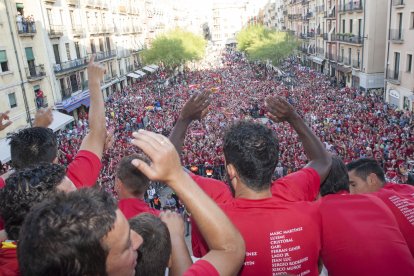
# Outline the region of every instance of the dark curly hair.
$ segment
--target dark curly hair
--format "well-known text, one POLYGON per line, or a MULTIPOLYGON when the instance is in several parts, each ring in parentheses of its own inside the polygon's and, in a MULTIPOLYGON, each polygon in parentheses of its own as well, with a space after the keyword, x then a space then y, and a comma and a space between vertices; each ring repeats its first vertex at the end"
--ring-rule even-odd
POLYGON ((103 240, 108 233, 114 228, 117 206, 116 201, 109 193, 93 188, 85 188, 71 193, 58 193, 33 207, 23 223, 18 244, 18 258, 20 271, 23 276, 48 275, 106 275, 106 259, 110 250, 103 240))
POLYGON ((10 140, 11 161, 13 168, 20 169, 36 165, 41 162, 52 163, 57 156, 58 149, 56 136, 51 129, 40 127, 29 128, 23 129, 16 133, 14 133, 9 136, 10 140))
POLYGON ((19 232, 25 218, 33 206, 48 197, 56 191, 56 186, 60 184, 66 174, 65 169, 63 166, 57 164, 47 163, 43 163, 35 167, 28 168, 15 172, 6 180, 6 184, 4 188, 0 190, 0 213, 5 223, 5 228, 8 238, 12 240, 19 240, 19 232))
POLYGON ((278 139, 273 131, 263 125, 256 123, 244 121, 240 121, 229 128, 225 134, 224 139, 223 151, 225 156, 226 164, 233 164, 235 167, 242 181, 251 189, 255 191, 261 191, 271 186, 271 180, 278 161, 279 149, 278 139))
POLYGON ((325 181, 321 185, 320 190, 320 194, 323 198, 323 196, 331 194, 335 194, 341 191, 349 191, 349 179, 348 172, 347 168, 342 159, 337 156, 332 156, 332 165, 329 173, 325 181))

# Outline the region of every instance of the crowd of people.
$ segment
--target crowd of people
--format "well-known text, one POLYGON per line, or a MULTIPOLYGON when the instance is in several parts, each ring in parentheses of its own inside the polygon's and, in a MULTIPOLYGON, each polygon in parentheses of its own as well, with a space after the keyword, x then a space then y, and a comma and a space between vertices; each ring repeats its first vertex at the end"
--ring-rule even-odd
MULTIPOLYGON (((411 275, 414 271, 414 186, 391 183, 406 181, 413 153, 412 114, 390 109, 377 95, 347 88, 338 89, 324 76, 298 64, 295 58, 286 61, 279 70, 262 64, 248 63, 240 52, 229 50, 213 59, 215 68, 208 58, 199 66, 211 69, 200 71, 183 70, 170 77, 162 70, 112 95, 104 102, 99 88, 105 69, 91 59, 88 68, 90 107, 88 113, 81 113, 76 123, 56 136, 48 127, 52 120, 50 111, 41 110, 36 115, 33 127, 20 130, 10 136, 12 170, 0 177, 0 273, 10 275, 156 275, 183 275, 327 275, 411 275), (165 183, 175 193, 168 197, 163 212, 157 206, 157 195, 150 181, 165 183), (184 239, 190 230, 177 210, 191 220, 192 252, 198 261, 193 262, 184 239)), ((0 131, 7 127, 7 112, 0 115, 0 131)))
MULTIPOLYGON (((121 157, 134 152, 129 143, 132 131, 139 129, 145 129, 168 136, 186 99, 197 91, 213 91, 211 111, 203 120, 192 125, 186 139, 182 157, 183 165, 195 173, 220 179, 224 176, 224 167, 221 138, 226 127, 233 121, 247 118, 257 122, 262 121, 277 132, 281 143, 287 150, 281 152, 281 159, 275 177, 280 177, 302 168, 307 160, 292 129, 284 129, 264 118, 265 112, 264 99, 267 95, 282 94, 299 110, 326 146, 329 151, 340 156, 347 162, 362 157, 372 157, 379 161, 386 173, 387 180, 405 183, 409 172, 414 169, 414 130, 410 126, 413 118, 411 113, 393 109, 383 101, 382 95, 348 88, 341 88, 331 85, 330 79, 324 75, 301 65, 294 59, 287 61, 281 66, 282 72, 289 72, 290 84, 285 83, 279 71, 267 70, 259 64, 249 64, 239 52, 226 52, 220 61, 209 60, 209 65, 214 62, 218 67, 200 71, 189 71, 179 74, 166 84, 166 72, 160 71, 113 94, 106 100, 106 116, 108 128, 115 132, 115 142, 113 147, 106 152, 103 161, 104 167, 99 181, 110 191, 114 178, 114 170, 121 157), (165 84, 161 89, 158 84, 159 80, 165 84)), ((70 164, 88 128, 86 113, 81 113, 78 122, 70 128, 60 133, 61 164, 70 164)))

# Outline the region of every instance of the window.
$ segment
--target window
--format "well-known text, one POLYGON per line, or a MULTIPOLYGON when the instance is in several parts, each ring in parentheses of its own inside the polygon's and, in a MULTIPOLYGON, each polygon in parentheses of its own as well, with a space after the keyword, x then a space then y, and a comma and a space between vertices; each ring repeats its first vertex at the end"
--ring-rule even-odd
POLYGON ((7 51, 3 50, 1 51, 0 52, 0 60, 1 72, 4 72, 9 71, 7 57, 6 52, 7 51))
POLYGON ((342 33, 345 33, 345 19, 343 19, 342 22, 342 33))
POLYGON ((79 42, 74 42, 76 52, 76 56, 78 60, 79 59, 81 58, 80 53, 80 51, 79 42))
POLYGON ((65 43, 65 47, 67 56, 67 60, 71 60, 70 50, 69 43, 65 43))
POLYGON ((60 64, 61 63, 59 51, 59 44, 53 44, 53 48, 55 59, 56 64, 60 64))
POLYGON ((407 54, 407 72, 411 73, 412 71, 412 54, 407 54))
POLYGON ((90 42, 91 51, 92 53, 96 53, 95 45, 94 40, 95 39, 91 39, 90 42))
POLYGON ((10 103, 10 108, 14 108, 17 107, 17 103, 15 93, 10 93, 9 95, 8 93, 9 105, 10 103))
POLYGON ((410 21, 410 29, 414 29, 414 12, 411 12, 410 21))
POLYGON ((350 31, 348 32, 353 33, 353 21, 351 18, 349 21, 349 29, 350 31))
POLYGON ((358 36, 361 37, 362 37, 362 19, 358 19, 358 36))

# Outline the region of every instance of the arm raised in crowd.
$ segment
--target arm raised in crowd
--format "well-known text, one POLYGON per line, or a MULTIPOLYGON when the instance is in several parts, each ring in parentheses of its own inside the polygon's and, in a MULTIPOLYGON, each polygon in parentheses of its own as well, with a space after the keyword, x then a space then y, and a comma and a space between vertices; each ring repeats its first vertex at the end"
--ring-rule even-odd
POLYGON ((305 152, 310 160, 306 167, 311 167, 320 175, 320 183, 323 183, 330 170, 332 160, 330 155, 326 150, 323 144, 307 125, 290 104, 284 99, 278 96, 274 96, 266 98, 266 105, 268 109, 268 114, 269 118, 276 122, 288 122, 294 129, 297 133, 301 142, 302 142, 305 152))
POLYGON ((36 112, 33 125, 35 127, 41 127, 48 128, 53 121, 53 117, 52 110, 51 108, 43 109, 44 108, 40 109, 36 112))
POLYGON ((179 117, 169 137, 170 141, 172 142, 176 149, 179 154, 181 153, 187 129, 193 120, 201 120, 207 113, 210 102, 210 98, 211 92, 204 92, 202 93, 194 93, 190 98, 185 104, 182 109, 179 117))
POLYGON ((183 219, 181 215, 175 212, 168 211, 160 213, 160 219, 167 225, 170 235, 171 243, 172 247, 171 258, 171 264, 170 271, 169 275, 174 276, 179 276, 183 275, 186 270, 192 265, 192 261, 185 241, 184 232, 184 223, 183 219))
POLYGON ((0 131, 4 130, 6 128, 12 124, 12 121, 9 121, 9 117, 8 115, 10 111, 7 111, 3 113, 0 113, 0 131), (3 123, 3 120, 6 121, 6 120, 9 122, 3 123))
POLYGON ((89 125, 90 130, 83 140, 81 145, 80 150, 85 150, 89 151, 93 153, 101 159, 104 149, 106 138, 106 124, 105 115, 104 102, 100 87, 100 83, 103 78, 105 71, 104 67, 94 62, 94 56, 92 56, 87 68, 88 76, 88 81, 90 96, 90 106, 88 115, 89 125))
POLYGON ((133 133, 134 139, 132 143, 143 150, 153 162, 149 165, 140 160, 132 160, 133 165, 153 181, 160 181, 168 184, 176 193, 191 213, 208 245, 211 250, 202 259, 213 265, 220 275, 236 275, 243 263, 245 252, 245 245, 242 237, 239 232, 223 212, 198 186, 187 173, 182 170, 178 155, 172 143, 166 137, 147 131, 141 130, 137 133, 133 133))

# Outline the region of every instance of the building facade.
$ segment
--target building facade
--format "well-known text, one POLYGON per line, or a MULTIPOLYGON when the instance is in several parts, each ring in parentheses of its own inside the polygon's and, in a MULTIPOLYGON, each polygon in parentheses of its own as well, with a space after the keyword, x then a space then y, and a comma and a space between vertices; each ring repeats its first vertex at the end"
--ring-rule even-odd
POLYGON ((414 1, 400 0, 389 0, 387 4, 389 10, 387 24, 387 44, 385 64, 386 79, 385 84, 385 100, 401 110, 414 111, 414 74, 413 70, 414 40, 414 1))
MULTIPOLYGON (((63 112, 76 117, 79 111, 89 106, 89 94, 86 67, 91 56, 95 54, 95 61, 99 62, 107 69, 101 88, 104 97, 134 81, 136 77, 142 76, 146 73, 139 55, 140 51, 151 44, 152 40, 158 35, 175 27, 189 28, 202 34, 201 21, 206 19, 195 18, 188 9, 188 0, 181 0, 172 2, 167 0, 59 0, 0 0, 0 30, 3 36, 0 42, 0 111, 10 110, 10 116, 13 123, 8 129, 10 132, 29 125, 37 109, 43 107, 52 106, 63 112)), ((7 133, 1 132, 0 139, 7 133)))

